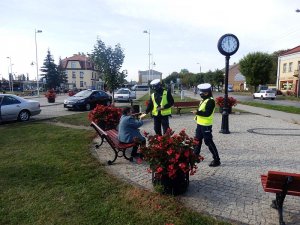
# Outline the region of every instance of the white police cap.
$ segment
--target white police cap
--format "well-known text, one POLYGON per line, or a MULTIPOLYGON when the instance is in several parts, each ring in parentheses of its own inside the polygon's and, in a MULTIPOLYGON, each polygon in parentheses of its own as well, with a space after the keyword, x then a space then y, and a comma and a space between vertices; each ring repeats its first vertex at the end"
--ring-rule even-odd
POLYGON ((202 92, 211 92, 211 85, 208 83, 202 83, 204 84, 200 84, 196 87, 199 89, 201 95, 202 92))
POLYGON ((160 79, 155 79, 151 81, 150 85, 156 85, 160 83, 160 79))

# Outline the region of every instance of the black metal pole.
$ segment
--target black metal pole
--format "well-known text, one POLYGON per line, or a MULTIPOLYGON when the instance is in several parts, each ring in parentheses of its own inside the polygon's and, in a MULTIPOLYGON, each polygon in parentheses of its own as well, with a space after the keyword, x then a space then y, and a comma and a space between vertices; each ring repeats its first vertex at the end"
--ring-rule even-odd
POLYGON ((224 105, 222 115, 222 121, 220 133, 227 134, 229 134, 230 133, 229 128, 229 114, 228 109, 229 111, 228 104, 228 78, 229 66, 229 62, 230 56, 226 56, 225 65, 225 83, 224 100, 224 105))

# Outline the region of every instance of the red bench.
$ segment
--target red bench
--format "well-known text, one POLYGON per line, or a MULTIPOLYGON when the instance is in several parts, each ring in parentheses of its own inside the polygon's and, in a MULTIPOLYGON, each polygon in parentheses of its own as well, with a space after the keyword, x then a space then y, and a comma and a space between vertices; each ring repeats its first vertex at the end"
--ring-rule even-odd
POLYGON ((94 128, 98 134, 100 136, 101 140, 100 144, 98 144, 94 147, 99 148, 103 143, 105 139, 114 151, 114 159, 108 161, 108 164, 111 165, 116 161, 117 157, 123 157, 128 160, 130 161, 134 161, 132 157, 127 157, 126 154, 126 150, 133 147, 136 144, 134 143, 123 143, 119 142, 118 137, 118 131, 114 129, 105 131, 100 128, 96 123, 92 122, 90 126, 94 128))
POLYGON ((279 224, 281 225, 285 225, 285 222, 283 220, 283 205, 286 195, 300 196, 300 174, 275 171, 268 171, 268 175, 261 175, 261 181, 264 191, 267 192, 275 193, 276 195, 276 199, 272 201, 271 207, 278 210, 279 218, 279 224))
POLYGON ((173 107, 177 108, 177 114, 180 114, 181 116, 181 109, 184 108, 193 108, 197 109, 199 107, 200 101, 190 101, 186 102, 174 102, 174 103, 173 107))

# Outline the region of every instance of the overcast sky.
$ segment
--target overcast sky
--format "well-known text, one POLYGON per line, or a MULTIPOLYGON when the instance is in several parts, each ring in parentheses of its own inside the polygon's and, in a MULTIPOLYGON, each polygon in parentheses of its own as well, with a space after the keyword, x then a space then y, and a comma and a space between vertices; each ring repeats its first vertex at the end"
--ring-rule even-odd
POLYGON ((191 72, 198 73, 201 65, 201 72, 223 68, 225 64, 225 58, 218 52, 217 45, 218 40, 224 33, 233 33, 240 39, 240 47, 237 53, 231 57, 230 64, 237 62, 249 53, 258 51, 270 53, 278 50, 292 48, 300 45, 300 14, 294 11, 300 7, 300 1, 296 0, 205 0, 74 0, 70 1, 60 0, 0 0, 0 78, 8 78, 9 61, 6 57, 11 57, 13 74, 28 73, 31 79, 36 79, 36 67, 29 64, 35 61, 35 29, 43 31, 37 34, 38 58, 38 63, 41 67, 49 48, 57 64, 59 58, 69 57, 78 52, 91 53, 98 37, 107 45, 114 46, 119 43, 124 50, 125 58, 122 70, 128 70, 128 80, 138 80, 138 70, 148 70, 149 35, 142 32, 150 29, 151 53, 151 62, 155 62, 153 69, 162 72, 164 78, 174 71, 178 72, 182 69, 187 69, 191 72))

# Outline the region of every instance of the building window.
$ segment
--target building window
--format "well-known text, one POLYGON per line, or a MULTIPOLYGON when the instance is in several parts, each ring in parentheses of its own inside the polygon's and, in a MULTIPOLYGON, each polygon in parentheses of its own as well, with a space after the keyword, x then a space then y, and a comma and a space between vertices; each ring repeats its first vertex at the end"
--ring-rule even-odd
POLYGON ((76 72, 74 71, 72 71, 72 78, 76 78, 76 72))
POLYGON ((76 62, 71 62, 71 68, 76 68, 76 62))
POLYGON ((80 71, 80 78, 83 79, 84 77, 84 72, 80 71))
POLYGON ((293 63, 291 62, 290 61, 289 66, 288 72, 292 72, 293 63))
POLYGON ((83 87, 84 83, 83 81, 80 81, 80 87, 83 87))
POLYGON ((283 73, 286 73, 286 69, 287 65, 285 62, 283 65, 283 73))

